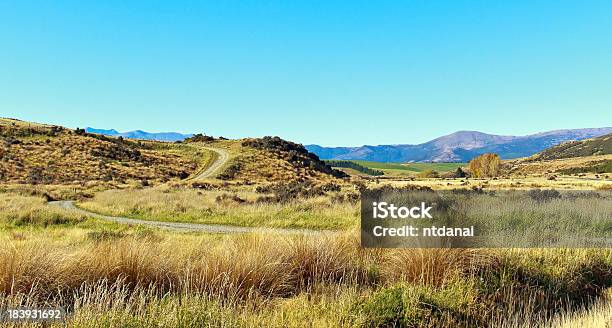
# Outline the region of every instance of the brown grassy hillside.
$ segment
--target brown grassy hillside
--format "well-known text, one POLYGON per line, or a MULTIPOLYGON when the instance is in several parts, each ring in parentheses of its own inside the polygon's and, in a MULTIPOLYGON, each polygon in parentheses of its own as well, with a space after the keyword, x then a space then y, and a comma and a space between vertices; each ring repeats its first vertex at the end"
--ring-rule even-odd
POLYGON ((567 142, 547 149, 532 157, 535 160, 550 160, 566 158, 605 155, 612 154, 612 134, 608 134, 600 137, 578 141, 567 142))
POLYGON ((612 173, 612 134, 608 134, 600 137, 578 141, 567 142, 547 149, 537 154, 527 158, 507 161, 505 166, 509 168, 509 173, 530 174, 536 174, 555 173, 571 175, 574 174, 601 174, 612 173))
POLYGON ((309 152, 301 145, 275 137, 265 137, 263 138, 252 138, 230 141, 219 141, 209 144, 215 147, 229 149, 233 156, 217 178, 224 180, 251 183, 268 183, 297 181, 302 182, 311 182, 315 183, 337 181, 348 176, 344 173, 328 166, 315 155, 309 152))
POLYGON ((0 182, 39 184, 59 184, 80 183, 92 181, 109 181, 124 182, 128 180, 142 180, 157 182, 185 178, 197 169, 197 163, 191 158, 174 153, 156 150, 155 143, 124 140, 120 138, 112 138, 84 133, 83 129, 73 130, 57 126, 39 124, 10 119, 0 119, 0 182))
POLYGON ((508 161, 505 164, 508 169, 507 172, 511 174, 549 174, 553 173, 566 174, 577 174, 590 173, 594 174, 611 173, 610 166, 612 162, 612 155, 601 155, 599 156, 591 156, 567 158, 551 160, 541 160, 523 159, 508 161))

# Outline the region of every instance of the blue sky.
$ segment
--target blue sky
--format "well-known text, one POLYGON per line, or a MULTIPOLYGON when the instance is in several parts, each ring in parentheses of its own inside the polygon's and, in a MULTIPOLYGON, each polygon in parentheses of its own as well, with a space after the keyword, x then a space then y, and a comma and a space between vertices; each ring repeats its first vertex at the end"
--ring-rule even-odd
POLYGON ((216 1, 0 1, 0 116, 79 127, 89 126, 125 130, 196 132, 233 137, 276 135, 305 144, 344 145, 418 143, 459 130, 477 130, 490 133, 520 135, 553 129, 612 126, 612 1, 216 1))

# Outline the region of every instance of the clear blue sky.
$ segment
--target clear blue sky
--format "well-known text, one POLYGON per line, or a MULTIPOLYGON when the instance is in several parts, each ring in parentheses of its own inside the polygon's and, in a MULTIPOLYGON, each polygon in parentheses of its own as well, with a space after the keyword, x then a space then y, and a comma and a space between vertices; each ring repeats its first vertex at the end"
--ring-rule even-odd
POLYGON ((522 135, 551 129, 612 126, 612 1, 198 1, 0 1, 0 116, 79 127, 89 126, 127 130, 198 132, 229 137, 276 135, 299 142, 334 145, 417 143, 459 130, 477 130, 490 133, 522 135))

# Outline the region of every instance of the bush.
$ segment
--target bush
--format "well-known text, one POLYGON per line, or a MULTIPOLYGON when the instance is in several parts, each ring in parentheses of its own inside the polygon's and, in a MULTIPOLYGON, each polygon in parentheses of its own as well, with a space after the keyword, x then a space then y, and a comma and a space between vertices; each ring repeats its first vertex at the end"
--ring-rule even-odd
POLYGON ((87 237, 89 239, 93 241, 98 242, 113 240, 119 239, 124 237, 125 235, 123 232, 110 230, 101 230, 99 231, 94 231, 88 232, 87 237))
POLYGON ((367 321, 365 326, 370 327, 402 327, 406 326, 404 318, 404 304, 403 299, 404 289, 400 287, 382 289, 373 295, 361 305, 360 312, 363 314, 367 321))
POLYGON ((240 204, 244 203, 248 203, 249 202, 241 198, 237 195, 235 194, 231 194, 225 193, 221 195, 218 195, 215 199, 216 203, 223 203, 232 202, 240 204))
POLYGON ((215 140, 215 138, 211 136, 208 136, 204 134, 199 133, 197 134, 196 134, 183 140, 187 143, 196 142, 210 142, 215 140))
POLYGON ((562 197, 559 191, 552 189, 548 190, 532 189, 533 190, 529 190, 528 194, 531 199, 537 202, 547 202, 551 200, 560 198, 562 197))
POLYGON ((309 181, 292 181, 285 183, 280 183, 264 186, 259 186, 256 188, 256 192, 263 193, 273 193, 273 196, 263 196, 258 198, 257 202, 262 202, 285 203, 300 198, 307 198, 326 195, 329 192, 337 192, 341 191, 341 187, 338 185, 333 183, 329 183, 321 185, 316 185, 309 181))
POLYGON ((236 177, 236 176, 241 170, 243 166, 241 162, 235 162, 227 167, 222 173, 218 175, 218 178, 222 180, 230 180, 236 177))
POLYGON ((439 173, 437 171, 429 169, 418 173, 418 177, 423 178, 437 178, 439 177, 439 173))
POLYGON ((467 175, 459 166, 455 172, 455 177, 458 178, 463 178, 467 176, 467 175))

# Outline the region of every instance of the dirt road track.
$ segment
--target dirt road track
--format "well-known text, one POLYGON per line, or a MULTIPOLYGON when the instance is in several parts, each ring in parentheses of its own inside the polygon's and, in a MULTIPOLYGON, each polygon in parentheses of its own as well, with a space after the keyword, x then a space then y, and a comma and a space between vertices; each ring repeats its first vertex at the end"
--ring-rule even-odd
POLYGON ((287 234, 316 234, 323 233, 324 231, 305 229, 273 228, 251 227, 242 227, 226 225, 199 224, 195 223, 186 223, 135 219, 123 217, 117 217, 104 215, 92 212, 76 207, 73 201, 54 201, 47 203, 51 206, 56 206, 67 210, 74 211, 92 217, 122 224, 135 225, 142 225, 174 231, 187 232, 223 233, 228 234, 260 232, 287 234))
POLYGON ((195 180, 209 178, 214 176, 217 172, 229 159, 229 154, 226 150, 218 148, 207 147, 203 147, 203 148, 216 153, 218 157, 209 167, 202 171, 198 173, 190 179, 195 180))

